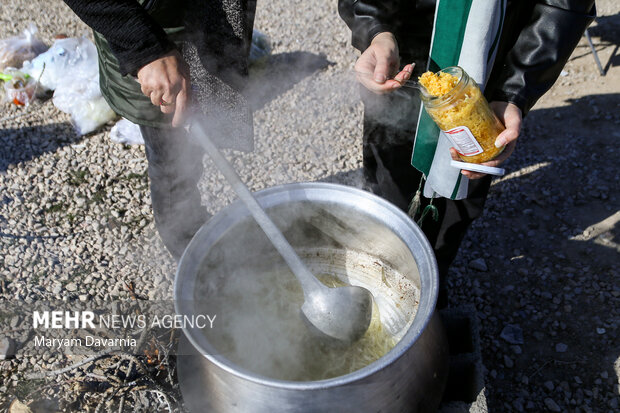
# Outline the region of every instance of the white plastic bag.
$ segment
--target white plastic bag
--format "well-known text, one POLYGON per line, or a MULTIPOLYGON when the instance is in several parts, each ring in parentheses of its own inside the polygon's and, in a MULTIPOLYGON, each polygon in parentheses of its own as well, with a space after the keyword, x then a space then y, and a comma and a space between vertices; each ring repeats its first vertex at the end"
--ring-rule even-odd
POLYGON ((22 71, 39 80, 40 87, 50 90, 56 90, 59 84, 64 81, 76 81, 94 76, 98 77, 98 64, 96 46, 88 39, 83 37, 81 38, 71 38, 57 39, 48 50, 30 61, 24 62, 22 71))
POLYGON ((17 68, 21 68, 24 61, 31 60, 41 53, 47 50, 47 46, 41 41, 34 36, 37 32, 37 27, 31 23, 25 31, 20 35, 5 39, 0 40, 0 72, 9 67, 17 68))
POLYGON ((115 118, 116 114, 109 106, 99 91, 99 86, 98 81, 82 81, 78 82, 73 82, 65 87, 61 84, 54 93, 53 100, 54 105, 60 110, 71 115, 71 120, 79 136, 94 131, 109 121, 115 118))
POLYGON ((144 144, 144 142, 140 129, 139 125, 135 124, 128 120, 123 118, 115 124, 112 128, 110 132, 110 138, 113 142, 130 145, 139 145, 144 144))
POLYGON ((38 80, 41 87, 54 91, 53 100, 54 105, 60 110, 71 115, 72 122, 79 135, 90 133, 109 121, 115 118, 115 114, 102 96, 100 91, 97 52, 95 46, 88 38, 68 38, 56 40, 48 51, 25 63, 22 70, 38 80))

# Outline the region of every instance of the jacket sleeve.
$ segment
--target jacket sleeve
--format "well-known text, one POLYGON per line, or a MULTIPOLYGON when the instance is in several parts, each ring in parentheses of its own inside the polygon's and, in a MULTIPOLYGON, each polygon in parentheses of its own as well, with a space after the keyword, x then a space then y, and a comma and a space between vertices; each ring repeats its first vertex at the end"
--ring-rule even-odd
POLYGON ((506 101, 516 104, 526 114, 540 97, 550 89, 558 77, 588 25, 592 22, 595 16, 594 0, 548 0, 537 2, 533 7, 530 19, 518 35, 514 44, 508 54, 498 82, 498 87, 491 97, 492 100, 506 101))
POLYGON ((64 0, 67 5, 92 29, 103 35, 108 42, 112 51, 119 62, 121 74, 125 75, 130 74, 135 75, 140 68, 167 53, 175 48, 174 44, 170 41, 162 28, 152 19, 144 8, 136 0, 96 0, 92 1, 80 0, 64 0))
POLYGON ((395 33, 397 22, 396 16, 400 6, 398 0, 338 0, 338 10, 340 15, 352 32, 352 45, 360 51, 364 51, 370 44, 373 38, 378 34, 382 32, 388 32, 395 33))

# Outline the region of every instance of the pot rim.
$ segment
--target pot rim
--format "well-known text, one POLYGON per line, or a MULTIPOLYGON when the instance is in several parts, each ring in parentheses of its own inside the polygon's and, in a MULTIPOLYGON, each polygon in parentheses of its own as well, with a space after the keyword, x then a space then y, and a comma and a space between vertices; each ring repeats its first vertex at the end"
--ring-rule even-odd
MULTIPOLYGON (((438 293, 439 278, 437 265, 433 250, 421 229, 400 209, 384 199, 364 190, 339 184, 315 182, 302 182, 274 186, 253 193, 261 205, 266 208, 292 201, 317 201, 303 196, 296 198, 290 194, 307 195, 318 192, 329 192, 338 200, 347 195, 357 198, 355 202, 350 203, 360 210, 374 209, 387 211, 395 222, 389 227, 408 248, 413 256, 419 269, 421 294, 417 312, 408 330, 394 348, 377 360, 362 368, 348 374, 328 379, 315 381, 291 381, 274 379, 254 373, 235 364, 223 356, 209 353, 206 349, 213 348, 204 335, 195 333, 191 328, 182 327, 183 332, 196 351, 218 367, 239 378, 261 385, 292 390, 312 390, 336 387, 355 382, 379 372, 396 361, 412 347, 430 322, 434 312, 438 293), (289 198, 283 202, 274 202, 274 196, 281 193, 289 193, 289 198), (420 250, 416 252, 409 241, 415 241, 420 250), (420 266, 429 266, 424 274, 420 266), (418 258, 426 258, 425 262, 419 262, 418 258)), ((174 306, 177 314, 185 314, 189 300, 183 297, 192 295, 194 278, 189 288, 181 275, 187 265, 198 241, 205 234, 209 234, 216 241, 231 225, 225 222, 230 216, 237 216, 238 220, 251 216, 241 201, 237 200, 221 210, 199 229, 185 250, 178 264, 174 282, 174 306)))

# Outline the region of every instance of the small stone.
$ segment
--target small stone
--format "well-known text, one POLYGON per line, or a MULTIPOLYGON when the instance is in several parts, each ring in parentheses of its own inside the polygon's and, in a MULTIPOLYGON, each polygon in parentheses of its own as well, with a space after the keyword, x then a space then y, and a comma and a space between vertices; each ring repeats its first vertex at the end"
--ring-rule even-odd
POLYGON ((606 333, 606 329, 604 328, 596 328, 596 330, 597 334, 602 335, 606 333))
POLYGON ((514 363, 512 359, 508 356, 506 355, 503 356, 504 361, 504 365, 508 368, 510 368, 514 367, 514 363))
POLYGON ((73 292, 77 291, 78 288, 76 284, 72 282, 66 285, 65 288, 68 291, 73 292))
POLYGON ((568 347, 569 346, 563 343, 559 343, 555 345, 555 351, 559 353, 563 353, 567 351, 568 347))
POLYGON ((500 332, 500 337, 506 341, 511 344, 524 344, 523 337, 523 332, 520 326, 516 324, 507 324, 503 329, 501 333, 500 332))
POLYGON ((155 300, 157 298, 158 292, 157 290, 153 289, 149 291, 147 295, 148 295, 149 300, 155 300))
POLYGON ((549 398, 545 398, 544 401, 545 404, 548 409, 553 412, 561 412, 561 408, 558 405, 553 399, 549 398))
POLYGON ((603 379, 606 379, 610 376, 608 376, 608 372, 607 371, 603 371, 600 375, 603 379))
POLYGON ((553 391, 555 387, 552 381, 546 381, 544 384, 545 388, 546 388, 550 391, 553 391))
POLYGON ((17 399, 15 399, 10 405, 8 409, 8 413, 32 413, 32 410, 26 405, 17 399))
POLYGON ((11 339, 7 337, 0 337, 0 360, 7 360, 11 358, 15 355, 14 343, 13 343, 12 339, 11 339))
POLYGON ((486 263, 484 259, 483 258, 479 258, 473 260, 469 262, 469 267, 478 271, 484 272, 488 271, 488 268, 486 263))
POLYGON ((80 301, 84 302, 88 301, 88 294, 80 294, 78 297, 80 301))
POLYGON ((513 402, 513 405, 516 411, 519 412, 523 412, 524 410, 523 404, 523 400, 519 398, 513 402))

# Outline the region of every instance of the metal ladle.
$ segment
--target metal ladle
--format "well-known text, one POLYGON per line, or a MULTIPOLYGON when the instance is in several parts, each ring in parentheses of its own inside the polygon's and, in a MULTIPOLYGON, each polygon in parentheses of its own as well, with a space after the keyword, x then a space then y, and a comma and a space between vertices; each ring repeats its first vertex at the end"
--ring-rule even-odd
MULTIPOLYGON (((430 97, 432 96, 424 86, 417 81, 409 79, 405 81, 398 81, 402 87, 415 89, 424 96, 430 97)), ((352 70, 351 73, 352 74, 359 78, 365 78, 374 79, 374 73, 363 72, 352 70)), ((393 76, 385 80, 396 80, 393 76)))
POLYGON ((268 216, 242 181, 232 166, 223 156, 211 140, 200 121, 192 119, 189 131, 198 133, 194 137, 203 147, 250 213, 288 265, 300 283, 304 294, 304 302, 300 311, 311 326, 311 330, 324 338, 335 339, 341 342, 349 343, 357 340, 366 332, 370 324, 372 309, 372 295, 367 289, 357 286, 349 286, 330 288, 321 283, 309 270, 299 257, 280 231, 268 216))

